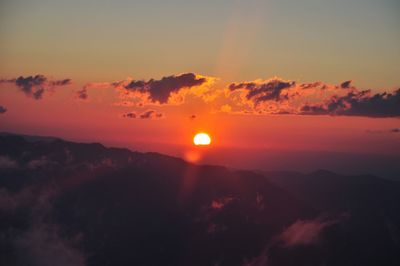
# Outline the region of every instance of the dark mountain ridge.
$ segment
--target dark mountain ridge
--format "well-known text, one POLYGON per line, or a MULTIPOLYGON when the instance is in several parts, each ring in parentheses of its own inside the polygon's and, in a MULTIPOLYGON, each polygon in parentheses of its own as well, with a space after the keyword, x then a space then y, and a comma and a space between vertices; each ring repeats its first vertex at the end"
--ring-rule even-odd
POLYGON ((0 135, 0 264, 5 265, 374 265, 378 262, 387 265, 396 265, 400 261, 398 256, 399 220, 395 213, 399 205, 396 196, 400 190, 392 183, 371 176, 359 181, 352 181, 342 176, 320 171, 309 175, 298 175, 299 179, 294 179, 287 173, 280 173, 262 175, 249 171, 233 171, 220 166, 190 164, 181 159, 155 153, 141 153, 119 148, 107 148, 97 143, 86 144, 70 142, 55 138, 35 139, 12 135, 0 135), (368 192, 380 187, 384 187, 385 198, 380 192, 370 199, 362 191, 362 196, 346 197, 341 201, 336 195, 331 201, 326 190, 357 192, 357 185, 365 181, 368 192), (347 201, 355 201, 348 206, 361 206, 364 201, 373 202, 379 199, 380 203, 369 212, 367 208, 343 208, 347 201), (379 206, 383 206, 380 217, 375 212, 379 206), (362 252, 371 249, 375 252, 362 252), (316 190, 326 191, 319 194, 316 190), (332 201, 338 201, 337 207, 332 201))

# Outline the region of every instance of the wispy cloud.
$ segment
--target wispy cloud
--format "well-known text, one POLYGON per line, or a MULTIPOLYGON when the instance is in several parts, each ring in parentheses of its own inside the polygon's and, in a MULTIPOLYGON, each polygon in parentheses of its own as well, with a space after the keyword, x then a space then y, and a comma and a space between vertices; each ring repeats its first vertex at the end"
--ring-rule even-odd
POLYGON ((339 220, 335 219, 328 219, 321 217, 313 220, 299 220, 294 223, 288 227, 283 231, 279 237, 285 247, 289 247, 293 246, 314 244, 318 243, 320 239, 320 236, 324 229, 330 226, 339 222, 339 220))
POLYGON ((0 169, 1 169, 18 168, 18 164, 17 161, 14 160, 7 156, 0 156, 0 169))

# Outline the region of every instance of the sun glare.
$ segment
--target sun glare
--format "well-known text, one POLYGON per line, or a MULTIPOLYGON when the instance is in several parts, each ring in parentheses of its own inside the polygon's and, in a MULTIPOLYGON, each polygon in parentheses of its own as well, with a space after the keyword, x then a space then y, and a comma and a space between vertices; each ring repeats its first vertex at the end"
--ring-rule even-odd
POLYGON ((200 146, 210 145, 211 141, 211 140, 210 136, 206 133, 197 133, 194 137, 193 141, 195 145, 200 146))

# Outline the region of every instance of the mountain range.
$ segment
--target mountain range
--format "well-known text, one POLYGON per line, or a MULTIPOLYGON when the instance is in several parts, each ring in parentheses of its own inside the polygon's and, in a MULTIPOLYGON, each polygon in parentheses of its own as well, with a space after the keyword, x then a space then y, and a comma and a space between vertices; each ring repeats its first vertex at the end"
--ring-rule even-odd
POLYGON ((234 170, 220 166, 191 164, 181 159, 157 153, 144 153, 118 148, 110 148, 97 143, 77 143, 55 138, 0 134, 0 265, 201 265, 226 266, 297 265, 400 265, 400 182, 369 175, 346 176, 323 170, 310 173, 234 170))

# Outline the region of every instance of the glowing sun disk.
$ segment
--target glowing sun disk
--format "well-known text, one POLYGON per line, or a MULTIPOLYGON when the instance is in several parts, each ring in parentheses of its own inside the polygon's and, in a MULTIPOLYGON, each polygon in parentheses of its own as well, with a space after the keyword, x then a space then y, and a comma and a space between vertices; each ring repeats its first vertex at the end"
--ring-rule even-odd
POLYGON ((211 141, 211 140, 210 136, 206 133, 199 133, 195 135, 193 140, 194 144, 198 146, 201 145, 210 145, 211 141))

